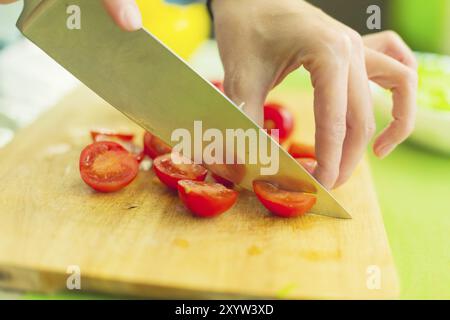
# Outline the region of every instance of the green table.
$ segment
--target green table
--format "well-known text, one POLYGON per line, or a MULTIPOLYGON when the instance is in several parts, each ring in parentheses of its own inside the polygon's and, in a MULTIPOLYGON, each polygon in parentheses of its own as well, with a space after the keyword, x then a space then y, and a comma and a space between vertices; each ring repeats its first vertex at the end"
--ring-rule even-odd
POLYGON ((401 284, 401 298, 408 299, 450 299, 450 293, 450 158, 436 155, 411 145, 405 144, 382 162, 373 156, 370 157, 371 166, 389 239, 396 264, 401 284))

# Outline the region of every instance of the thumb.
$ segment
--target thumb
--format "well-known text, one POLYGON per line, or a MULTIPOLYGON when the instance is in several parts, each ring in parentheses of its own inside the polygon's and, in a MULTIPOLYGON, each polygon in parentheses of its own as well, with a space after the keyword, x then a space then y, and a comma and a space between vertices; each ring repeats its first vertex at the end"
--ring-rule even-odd
POLYGON ((224 89, 225 93, 236 105, 241 106, 244 113, 259 125, 262 126, 264 122, 264 117, 263 106, 269 90, 267 85, 265 83, 264 78, 260 77, 260 73, 256 70, 246 70, 243 68, 236 68, 236 71, 229 71, 225 70, 224 83, 224 89))

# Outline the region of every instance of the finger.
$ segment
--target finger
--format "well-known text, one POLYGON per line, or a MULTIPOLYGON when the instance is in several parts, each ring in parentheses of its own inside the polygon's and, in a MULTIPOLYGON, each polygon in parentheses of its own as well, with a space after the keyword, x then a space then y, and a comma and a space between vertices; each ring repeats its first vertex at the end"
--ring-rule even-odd
POLYGON ((321 58, 317 57, 311 62, 307 62, 303 65, 310 72, 314 91, 314 108, 316 128, 315 141, 316 139, 316 155, 318 164, 314 175, 319 182, 327 188, 332 188, 337 180, 339 173, 339 168, 341 160, 343 143, 345 137, 346 129, 347 89, 347 82, 349 71, 349 50, 344 49, 347 53, 331 54, 321 58))
POLYGON ((126 31, 135 31, 142 28, 142 19, 141 14, 135 0, 103 0, 104 5, 107 11, 111 16, 117 25, 126 31))
POLYGON ((372 49, 383 53, 391 57, 409 67, 415 69, 417 69, 418 66, 416 58, 413 52, 398 34, 393 31, 385 31, 383 32, 377 33, 369 35, 363 37, 363 40, 366 46, 372 49))
POLYGON ((268 83, 270 83, 268 76, 261 73, 262 68, 259 68, 255 66, 236 66, 231 70, 225 69, 224 82, 224 89, 225 93, 236 105, 240 106, 245 113, 254 121, 259 125, 263 127, 264 119, 264 115, 263 106, 269 90, 270 90, 268 83))
POLYGON ((385 157, 411 134, 414 128, 416 111, 416 98, 418 82, 416 72, 390 57, 370 49, 366 49, 366 64, 369 78, 381 86, 392 91, 393 97, 393 109, 392 114, 394 119, 384 131, 377 138, 374 145, 374 151, 377 156, 381 158, 385 157))
POLYGON ((375 130, 375 122, 372 109, 371 96, 369 86, 369 82, 365 65, 364 48, 360 35, 353 35, 352 42, 353 53, 350 67, 348 85, 348 104, 346 120, 347 121, 346 136, 344 141, 342 157, 340 167, 339 177, 335 186, 336 187, 347 181, 365 153, 366 147, 373 135, 375 130))

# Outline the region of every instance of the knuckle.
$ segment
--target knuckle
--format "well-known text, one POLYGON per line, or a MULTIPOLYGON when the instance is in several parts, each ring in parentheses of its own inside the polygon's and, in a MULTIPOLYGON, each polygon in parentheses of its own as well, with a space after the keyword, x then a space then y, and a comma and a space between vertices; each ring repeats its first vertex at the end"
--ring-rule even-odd
POLYGON ((416 89, 418 85, 418 74, 415 70, 405 67, 404 67, 401 73, 401 81, 404 86, 411 89, 416 89))
POLYGON ((325 44, 329 50, 331 55, 337 58, 349 59, 351 53, 352 47, 352 42, 350 38, 347 34, 337 32, 333 30, 327 30, 325 38, 325 44))
POLYGON ((362 51, 364 47, 363 39, 359 33, 351 29, 349 29, 347 33, 347 35, 351 43, 353 50, 362 51))
POLYGON ((415 127, 415 123, 414 119, 400 118, 401 119, 396 119, 397 124, 396 129, 395 140, 396 138, 398 144, 405 140, 411 135, 414 130, 415 127))
POLYGON ((391 43, 396 43, 402 40, 399 34, 392 30, 388 30, 384 32, 384 36, 387 41, 391 43))
POLYGON ((376 129, 375 121, 373 120, 369 120, 365 121, 361 121, 352 126, 348 126, 347 130, 351 131, 355 137, 359 140, 366 142, 368 141, 374 136, 376 129))
POLYGON ((374 120, 373 120, 366 122, 363 127, 363 134, 364 138, 368 141, 375 135, 376 129, 376 125, 374 120))
POLYGON ((334 121, 333 125, 330 128, 330 133, 334 139, 338 140, 342 140, 345 137, 347 129, 346 121, 344 119, 341 119, 334 121))
POLYGON ((415 123, 414 119, 406 119, 402 121, 402 125, 401 134, 402 138, 405 139, 411 135, 415 128, 415 123))

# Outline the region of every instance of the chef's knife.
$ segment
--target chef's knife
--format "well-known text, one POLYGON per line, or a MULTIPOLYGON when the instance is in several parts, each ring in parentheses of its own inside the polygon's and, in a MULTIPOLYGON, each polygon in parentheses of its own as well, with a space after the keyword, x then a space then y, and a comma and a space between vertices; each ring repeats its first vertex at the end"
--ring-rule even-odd
MULTIPOLYGON (((181 59, 145 29, 132 32, 125 32, 119 29, 105 12, 100 0, 25 0, 25 5, 17 25, 24 35, 92 90, 109 103, 145 129, 155 133, 165 141, 171 145, 171 134, 176 129, 185 128, 193 133, 194 121, 202 121, 203 130, 214 128, 224 133, 226 129, 249 129, 260 130, 260 128, 226 97, 192 69, 181 59)), ((317 193, 317 202, 311 211, 317 214, 341 218, 351 218, 350 214, 339 204, 327 190, 323 187, 288 154, 264 132, 267 142, 276 144, 276 150, 279 154, 279 169, 277 174, 272 176, 261 176, 262 163, 258 163, 227 167, 239 173, 225 175, 243 187, 252 190, 252 180, 258 179, 276 181, 290 188, 317 193)), ((218 169, 213 166, 209 168, 214 171, 218 169)))

